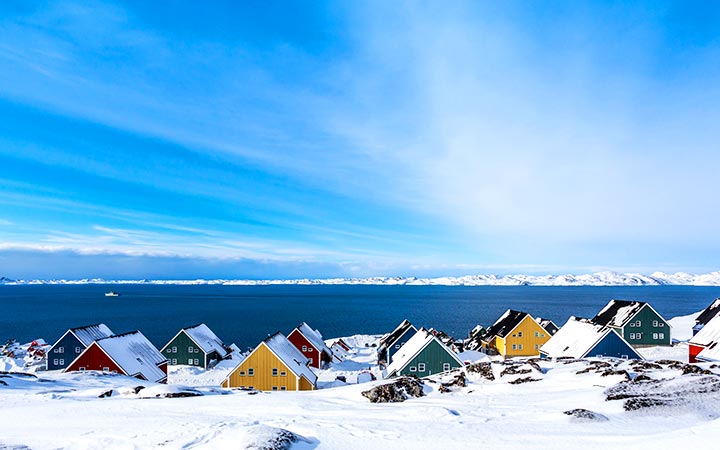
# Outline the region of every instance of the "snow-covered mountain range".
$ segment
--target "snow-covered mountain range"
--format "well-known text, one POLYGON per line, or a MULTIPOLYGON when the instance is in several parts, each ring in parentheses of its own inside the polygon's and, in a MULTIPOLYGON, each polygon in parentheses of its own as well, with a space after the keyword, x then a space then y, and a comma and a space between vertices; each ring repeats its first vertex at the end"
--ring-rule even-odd
POLYGON ((147 284, 210 285, 430 285, 453 286, 644 286, 667 285, 720 286, 720 271, 704 274, 692 274, 681 272, 671 274, 656 272, 649 275, 634 273, 620 273, 607 271, 581 275, 488 275, 471 275, 456 277, 419 278, 413 277, 330 278, 326 279, 256 280, 231 279, 161 280, 111 280, 98 278, 73 280, 58 279, 46 280, 14 280, 0 276, 0 284, 13 285, 44 284, 147 284))

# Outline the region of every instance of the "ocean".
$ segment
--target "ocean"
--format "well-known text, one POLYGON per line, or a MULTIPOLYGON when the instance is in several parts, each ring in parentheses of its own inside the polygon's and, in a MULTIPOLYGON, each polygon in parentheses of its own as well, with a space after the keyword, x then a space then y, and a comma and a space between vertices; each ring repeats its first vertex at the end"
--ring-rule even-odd
POLYGON ((69 328, 100 322, 106 323, 115 333, 139 330, 160 348, 183 327, 204 322, 227 343, 235 343, 242 349, 253 347, 262 339, 278 330, 287 334, 302 320, 316 328, 327 338, 357 334, 382 334, 390 331, 405 317, 417 326, 434 327, 456 337, 464 337, 477 323, 488 327, 509 307, 553 320, 559 327, 571 316, 592 317, 612 298, 648 301, 666 319, 702 310, 720 295, 720 288, 684 286, 612 287, 539 287, 533 286, 503 287, 320 285, 223 286, 219 285, 138 285, 0 285, 0 341, 13 337, 24 343, 39 337, 53 343, 69 328), (105 297, 104 293, 111 290, 119 292, 120 297, 105 297))

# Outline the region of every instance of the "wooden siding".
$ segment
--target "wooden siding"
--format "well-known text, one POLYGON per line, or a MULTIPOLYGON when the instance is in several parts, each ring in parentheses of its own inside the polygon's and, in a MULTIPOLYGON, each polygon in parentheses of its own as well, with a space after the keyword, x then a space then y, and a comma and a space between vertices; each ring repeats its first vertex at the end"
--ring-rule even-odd
POLYGON ((633 346, 650 346, 671 345, 671 333, 669 324, 661 317, 657 314, 647 304, 633 317, 632 322, 627 324, 621 329, 617 329, 620 334, 633 346), (636 324, 639 320, 641 326, 630 326, 636 324), (658 321, 658 326, 654 326, 654 321, 658 321), (653 336, 656 332, 658 335, 657 339, 653 336), (641 338, 637 338, 637 334, 640 334, 641 338), (662 334, 662 339, 659 335, 662 334))
POLYGON ((47 362, 46 366, 47 370, 61 370, 67 368, 85 349, 85 345, 74 336, 71 332, 67 332, 49 351, 47 355, 47 362))
POLYGON ((310 390, 314 390, 314 387, 311 382, 304 377, 301 377, 299 383, 299 390, 303 391, 310 390))
POLYGON ((496 337, 495 342, 495 347, 499 354, 506 357, 533 356, 538 356, 540 347, 551 338, 550 334, 538 324, 530 315, 526 315, 517 327, 507 334, 505 338, 496 337))
POLYGON ((321 368, 322 362, 320 352, 305 338, 306 337, 295 328, 287 337, 290 342, 306 357, 310 360, 310 367, 321 368), (305 351, 303 351, 303 347, 305 347, 305 351))
POLYGON ((587 357, 600 356, 635 359, 642 359, 631 346, 630 346, 620 338, 617 334, 610 332, 588 352, 587 357))
POLYGON ((65 370, 68 371, 78 371, 82 369, 89 371, 102 371, 106 367, 110 373, 116 373, 128 375, 108 357, 96 343, 92 343, 82 355, 65 370))
POLYGON ((451 369, 462 367, 451 354, 451 350, 433 339, 424 349, 399 371, 399 375, 415 375, 419 377, 423 377, 439 373, 444 372, 443 364, 448 363, 451 369), (420 370, 420 364, 425 364, 425 371, 420 370))
MULTIPOLYGON (((292 391, 297 390, 298 381, 298 377, 294 374, 283 364, 281 360, 270 351, 266 345, 262 344, 237 367, 232 371, 228 379, 223 382, 222 386, 231 388, 246 387, 251 387, 263 391, 272 391, 273 387, 277 387, 278 392, 284 386, 287 390, 292 391), (272 375, 272 368, 278 369, 276 377, 272 375), (254 371, 254 375, 249 377, 248 373, 251 367, 254 371), (280 376, 283 371, 287 374, 284 376, 280 376), (242 371, 245 375, 239 375, 242 371)), ((300 383, 300 390, 311 390, 315 387, 309 383, 304 384, 300 383)))
POLYGON ((164 347, 161 352, 165 358, 167 358, 170 364, 175 365, 186 365, 197 366, 207 368, 208 358, 204 351, 191 340, 183 330, 164 347), (173 352, 173 346, 177 351, 173 352), (197 359, 197 364, 194 363, 197 359))

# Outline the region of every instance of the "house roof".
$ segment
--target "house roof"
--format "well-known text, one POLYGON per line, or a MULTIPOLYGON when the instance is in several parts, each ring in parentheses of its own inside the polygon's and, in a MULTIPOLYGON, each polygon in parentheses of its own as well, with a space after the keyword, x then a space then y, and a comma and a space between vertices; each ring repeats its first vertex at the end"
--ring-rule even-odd
POLYGON ((389 347, 406 332, 409 328, 415 328, 406 318, 390 333, 386 334, 379 342, 379 347, 389 347))
POLYGON ((688 344, 705 347, 698 355, 698 358, 710 360, 720 360, 720 345, 717 344, 720 342, 720 317, 716 317, 712 319, 694 336, 690 340, 688 344))
MULTIPOLYGON (((564 357, 581 358, 586 356, 595 346, 599 342, 610 333, 615 333, 622 339, 616 331, 609 327, 597 324, 587 319, 573 317, 571 316, 564 326, 557 331, 540 349, 541 352, 551 357, 564 357)), ((628 347, 632 348, 629 344, 628 347)))
POLYGON ((111 336, 114 334, 106 325, 102 323, 90 325, 69 329, 87 348, 93 341, 111 336))
POLYGON ((321 352, 325 352, 330 355, 332 355, 332 351, 328 347, 324 341, 319 331, 312 329, 307 323, 303 322, 295 328, 300 332, 315 348, 321 352))
POLYGON ((618 300, 613 299, 591 320, 597 324, 615 327, 622 327, 632 319, 647 303, 638 301, 618 300))
POLYGON ((551 336, 555 334, 559 329, 557 326, 552 320, 539 317, 538 316, 535 320, 540 326, 548 332, 551 336))
POLYGON ((512 310, 508 309, 494 324, 487 329, 483 339, 490 339, 495 336, 503 338, 523 320, 529 314, 525 312, 512 310))
POLYGON ((453 351, 446 346, 431 333, 422 328, 416 332, 414 336, 407 341, 396 353, 391 364, 387 368, 387 374, 390 375, 399 371, 409 363, 418 354, 434 340, 454 358, 462 368, 464 365, 453 351))
POLYGON ((264 339, 261 345, 265 344, 287 367, 292 372, 298 377, 304 376, 309 381, 315 385, 317 377, 307 365, 308 360, 282 333, 278 332, 264 339))
POLYGON ((167 360, 139 330, 126 333, 112 336, 96 340, 95 343, 127 374, 131 376, 139 374, 149 381, 156 382, 166 378, 166 374, 157 366, 167 360))
POLYGON ((695 325, 705 325, 711 321, 715 317, 720 313, 720 298, 718 298, 709 306, 704 310, 702 312, 695 320, 695 325))
POLYGON ((203 323, 185 328, 182 330, 207 354, 214 352, 217 352, 222 359, 230 353, 227 350, 220 339, 208 326, 203 323))

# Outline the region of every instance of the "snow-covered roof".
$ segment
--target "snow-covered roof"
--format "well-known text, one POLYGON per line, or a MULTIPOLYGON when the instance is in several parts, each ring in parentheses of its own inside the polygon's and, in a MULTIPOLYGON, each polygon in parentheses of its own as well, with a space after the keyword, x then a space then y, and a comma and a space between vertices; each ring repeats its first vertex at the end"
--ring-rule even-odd
POLYGON ((270 351, 276 355, 288 368, 292 372, 299 377, 303 376, 314 385, 317 381, 317 377, 307 365, 309 360, 281 333, 277 332, 264 340, 262 344, 266 345, 270 351))
POLYGON ((95 342, 127 375, 132 376, 139 374, 149 381, 153 382, 157 382, 166 378, 166 374, 157 366, 167 360, 139 330, 96 340, 95 342))
POLYGON ((328 347, 324 341, 319 331, 312 329, 307 323, 303 322, 295 328, 300 332, 315 348, 321 352, 325 352, 330 355, 332 355, 332 351, 328 347))
POLYGON ((397 351, 393 357, 392 363, 387 368, 387 372, 388 376, 399 371, 409 363, 418 354, 428 345, 434 340, 454 358, 462 368, 464 365, 458 358, 456 354, 435 337, 433 334, 422 328, 411 338, 397 351))
POLYGON ((214 352, 217 352, 222 359, 229 353, 220 339, 208 326, 203 323, 190 327, 184 328, 183 331, 207 354, 214 352))
POLYGON ((594 323, 586 319, 578 318, 571 316, 565 325, 561 328, 540 348, 540 352, 544 353, 550 357, 565 357, 582 358, 602 339, 609 333, 614 331, 608 327, 594 323))
POLYGON ((709 322, 720 313, 720 298, 717 298, 713 303, 700 313, 700 314, 695 320, 696 326, 700 325, 701 326, 705 325, 709 322))
POLYGON ((709 321, 696 335, 692 337, 688 344, 705 347, 698 355, 698 359, 714 360, 712 361, 720 360, 720 338, 720 316, 717 316, 709 321))
POLYGON ((647 303, 638 301, 618 300, 613 299, 591 320, 597 324, 615 327, 622 327, 634 317, 647 303))
POLYGON ((523 320, 529 313, 508 309, 494 324, 487 329, 484 339, 490 339, 495 336, 503 338, 523 320))
POLYGON ((410 328, 416 329, 407 319, 404 319, 392 332, 385 335, 381 339, 379 343, 379 347, 389 347, 398 339, 410 328))
POLYGON ((105 324, 101 323, 69 329, 87 348, 93 341, 111 336, 114 334, 105 324))
POLYGON ((537 317, 535 320, 540 326, 548 332, 551 336, 555 334, 559 329, 555 323, 551 320, 549 319, 545 319, 541 317, 537 317))

